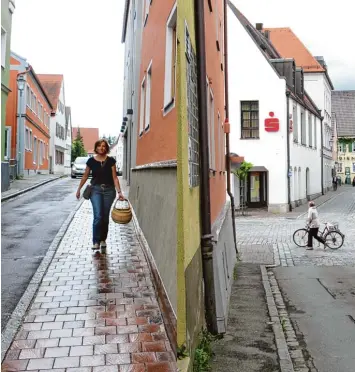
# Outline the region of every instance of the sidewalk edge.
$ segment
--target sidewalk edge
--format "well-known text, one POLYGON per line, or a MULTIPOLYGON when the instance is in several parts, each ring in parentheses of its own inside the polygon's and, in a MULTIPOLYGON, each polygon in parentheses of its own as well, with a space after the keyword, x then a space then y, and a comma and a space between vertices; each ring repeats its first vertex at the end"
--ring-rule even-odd
POLYGON ((32 278, 24 293, 18 303, 5 327, 5 328, 1 335, 1 361, 3 362, 5 356, 14 339, 18 330, 22 323, 24 317, 36 294, 44 276, 45 275, 52 260, 67 230, 79 209, 80 209, 86 199, 81 199, 78 204, 63 223, 53 240, 46 254, 32 278))
POLYGON ((19 191, 3 197, 1 199, 1 203, 9 200, 28 192, 35 189, 48 183, 53 182, 59 179, 67 177, 67 175, 62 175, 64 176, 61 176, 48 180, 42 182, 34 185, 25 189, 19 191))
POLYGON ((278 312, 272 292, 266 268, 266 265, 260 265, 262 280, 265 292, 269 314, 272 323, 272 327, 274 332, 281 372, 294 372, 294 369, 290 353, 289 352, 284 333, 281 324, 278 312))
POLYGON ((170 302, 167 295, 166 290, 163 283, 156 265, 155 261, 145 237, 140 227, 140 226, 136 215, 132 207, 132 220, 137 237, 147 261, 149 266, 154 285, 158 300, 164 323, 165 328, 173 351, 176 358, 177 352, 176 346, 177 342, 176 317, 173 310, 170 302))

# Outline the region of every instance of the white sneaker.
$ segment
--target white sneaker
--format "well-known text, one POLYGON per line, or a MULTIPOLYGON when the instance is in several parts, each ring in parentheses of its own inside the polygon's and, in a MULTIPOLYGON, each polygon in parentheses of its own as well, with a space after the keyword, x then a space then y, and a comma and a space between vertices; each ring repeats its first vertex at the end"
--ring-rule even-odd
POLYGON ((107 246, 105 241, 101 241, 100 243, 100 247, 103 249, 105 249, 107 246))
POLYGON ((100 247, 98 243, 96 243, 92 246, 92 250, 96 250, 101 248, 100 247))

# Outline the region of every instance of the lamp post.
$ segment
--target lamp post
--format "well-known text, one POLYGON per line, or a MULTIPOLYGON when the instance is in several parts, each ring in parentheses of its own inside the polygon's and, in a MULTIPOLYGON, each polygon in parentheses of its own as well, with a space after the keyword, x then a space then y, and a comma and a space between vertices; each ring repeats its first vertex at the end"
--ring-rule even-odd
POLYGON ((24 119, 22 114, 23 108, 23 98, 24 94, 23 93, 25 88, 26 82, 25 78, 23 74, 19 74, 17 78, 17 86, 20 94, 19 101, 18 110, 19 116, 17 128, 17 174, 22 175, 24 168, 24 155, 21 150, 24 149, 24 126, 23 121, 24 119))

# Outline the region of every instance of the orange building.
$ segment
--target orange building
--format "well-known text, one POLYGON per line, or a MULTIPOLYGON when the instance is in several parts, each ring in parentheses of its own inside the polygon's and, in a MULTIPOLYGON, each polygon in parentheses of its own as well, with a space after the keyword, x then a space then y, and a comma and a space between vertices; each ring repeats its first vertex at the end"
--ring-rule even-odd
MULTIPOLYGON (((176 12, 175 0, 165 0, 157 6, 150 5, 146 0, 143 15, 143 26, 140 71, 140 80, 139 111, 138 113, 139 123, 137 127, 138 131, 136 162, 137 166, 175 159, 177 158, 177 125, 175 85, 175 71, 173 71, 176 57, 174 55, 169 68, 171 69, 169 82, 166 79, 165 69, 166 57, 166 36, 167 20, 174 17, 174 8, 176 12), (168 82, 169 84, 169 96, 166 91, 168 82)), ((176 41, 173 45, 173 54, 176 53, 176 41)), ((176 39, 176 24, 172 29, 173 31, 175 26, 175 41, 176 39)))
POLYGON ((211 219, 212 226, 218 216, 226 203, 226 184, 225 161, 225 137, 223 125, 225 118, 224 63, 224 41, 223 37, 224 33, 224 5, 223 1, 217 1, 206 3, 204 9, 205 23, 206 57, 206 69, 207 73, 206 80, 208 97, 207 98, 208 119, 209 133, 209 149, 210 155, 209 159, 210 169, 211 219))
POLYGON ((11 159, 17 160, 17 172, 19 175, 49 172, 50 115, 52 108, 51 104, 32 66, 22 57, 12 52, 10 60, 10 85, 11 93, 9 93, 6 112, 6 124, 11 127, 11 159), (23 82, 23 91, 19 89, 21 79, 23 82))

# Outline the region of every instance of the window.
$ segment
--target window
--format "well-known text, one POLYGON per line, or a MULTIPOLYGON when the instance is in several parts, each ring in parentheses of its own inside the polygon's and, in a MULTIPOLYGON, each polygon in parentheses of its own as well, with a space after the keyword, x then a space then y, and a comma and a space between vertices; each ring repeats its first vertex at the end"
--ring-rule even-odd
POLYGON ((186 69, 187 77, 187 104, 188 126, 188 158, 189 180, 189 186, 194 187, 199 186, 200 182, 199 175, 199 137, 198 114, 197 82, 197 77, 196 56, 192 47, 190 36, 186 24, 185 25, 185 53, 187 61, 187 71, 186 69))
POLYGON ((352 163, 352 173, 355 173, 355 163, 352 163))
POLYGON ((26 126, 25 131, 25 149, 28 150, 29 150, 30 145, 29 144, 29 130, 26 126))
POLYGON ((1 66, 5 68, 6 62, 7 40, 7 31, 6 33, 5 29, 1 28, 1 66))
POLYGON ((220 112, 218 111, 217 117, 218 125, 218 133, 219 139, 218 137, 219 150, 220 158, 219 156, 220 161, 219 168, 222 173, 224 170, 225 155, 224 140, 224 133, 223 126, 221 122, 220 112))
POLYGON ((301 111, 301 144, 306 146, 307 145, 306 141, 307 137, 306 129, 305 114, 305 113, 302 109, 301 111))
POLYGON ((165 65, 165 71, 164 94, 164 111, 168 111, 173 105, 175 96, 176 82, 177 42, 176 28, 177 10, 176 4, 175 4, 169 17, 167 22, 166 29, 166 42, 165 65))
POLYGON ((293 139, 295 143, 297 143, 299 142, 298 133, 298 122, 297 109, 297 105, 293 105, 293 116, 292 114, 293 122, 293 139))
POLYGON ((338 171, 338 173, 342 173, 343 171, 343 163, 338 163, 337 173, 338 171))
POLYGON ((208 88, 210 87, 207 80, 207 95, 208 125, 209 147, 209 168, 215 170, 215 135, 214 114, 214 99, 212 90, 208 88))
POLYGON ((144 128, 145 104, 145 100, 146 101, 145 97, 146 93, 145 84, 145 76, 144 78, 141 85, 140 105, 140 117, 139 132, 140 136, 143 132, 144 128))
POLYGON ((11 127, 5 127, 5 144, 4 148, 5 148, 4 154, 4 158, 5 160, 9 160, 11 155, 11 127))
POLYGON ((47 142, 47 153, 46 151, 47 155, 47 161, 49 158, 49 146, 47 142))
POLYGON ((31 105, 31 95, 30 95, 31 93, 29 85, 26 85, 26 104, 29 108, 31 105))
POLYGON ((33 149, 33 136, 32 131, 30 128, 29 137, 29 150, 32 151, 33 149))
POLYGON ((145 130, 149 129, 151 122, 150 123, 151 117, 151 85, 152 77, 151 79, 152 73, 152 65, 150 62, 150 64, 147 71, 147 82, 146 93, 145 112, 145 130))
POLYGON ((339 143, 338 146, 338 152, 345 152, 345 147, 344 143, 339 143))
POLYGON ((259 101, 241 101, 241 139, 259 139, 259 101))
POLYGON ((314 148, 317 149, 317 120, 316 116, 313 117, 314 127, 314 148))
POLYGON ((37 160, 37 150, 38 152, 37 143, 37 139, 38 138, 34 137, 33 150, 33 163, 36 164, 37 160))
POLYGON ((313 125, 311 113, 309 113, 308 116, 308 124, 309 140, 308 138, 309 147, 313 147, 313 125))

